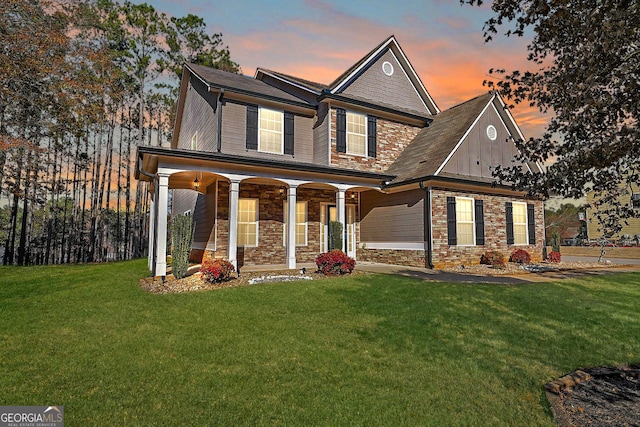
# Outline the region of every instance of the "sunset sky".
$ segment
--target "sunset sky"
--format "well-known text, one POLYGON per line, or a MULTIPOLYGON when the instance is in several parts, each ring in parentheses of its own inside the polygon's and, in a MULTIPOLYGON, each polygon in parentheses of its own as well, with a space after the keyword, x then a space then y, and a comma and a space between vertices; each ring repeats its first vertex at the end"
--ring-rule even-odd
MULTIPOLYGON (((488 45, 484 43, 482 32, 483 23, 492 13, 488 7, 461 6, 457 0, 406 0, 401 2, 352 0, 260 1, 239 0, 214 2, 207 0, 150 0, 151 4, 158 10, 174 16, 183 16, 190 13, 203 17, 211 32, 222 32, 224 43, 229 46, 232 59, 240 65, 244 74, 253 76, 256 67, 262 67, 325 84, 330 82, 390 35, 394 35, 438 106, 443 110, 485 92, 482 82, 489 77, 488 70, 492 68, 522 69, 526 67, 526 49, 527 39, 499 37, 488 45)), ((545 120, 540 114, 525 107, 518 107, 513 113, 526 137, 540 135, 545 120)))

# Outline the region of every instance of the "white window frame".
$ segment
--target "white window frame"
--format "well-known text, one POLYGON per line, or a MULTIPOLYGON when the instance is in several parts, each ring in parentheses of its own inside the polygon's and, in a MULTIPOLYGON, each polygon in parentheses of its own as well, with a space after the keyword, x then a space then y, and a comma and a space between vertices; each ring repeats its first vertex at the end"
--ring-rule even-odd
POLYGON ((186 216, 191 216, 192 212, 190 209, 185 211, 184 211, 183 215, 186 216))
POLYGON ((456 236, 457 242, 456 246, 476 246, 475 217, 475 199, 468 197, 460 197, 456 196, 456 236), (467 200, 471 202, 471 221, 461 220, 458 212, 459 206, 461 206, 460 200, 467 200), (471 224, 471 232, 473 243, 460 243, 459 226, 461 224, 471 224))
POLYGON ((258 151, 261 152, 275 154, 284 154, 284 111, 280 110, 271 109, 263 107, 258 107, 258 151), (266 132, 280 135, 280 140, 279 151, 268 150, 263 147, 262 136, 262 132, 266 132), (276 113, 280 119, 280 130, 276 131, 268 129, 262 127, 262 117, 264 112, 276 113))
MULTIPOLYGON (((308 201, 296 201, 296 246, 304 247, 308 245, 308 201), (304 242, 300 244, 297 240, 298 235, 297 232, 297 228, 302 225, 304 226, 304 242), (304 205, 304 222, 298 222, 298 217, 297 219, 298 212, 297 210, 299 205, 304 205)), ((288 202, 286 199, 283 203, 283 246, 286 246, 287 242, 288 218, 288 202)))
POLYGON ((345 121, 346 125, 345 133, 346 131, 346 154, 351 155, 363 157, 367 157, 368 147, 368 118, 366 114, 359 113, 351 111, 346 111, 346 117, 345 121), (352 132, 349 131, 349 120, 350 116, 356 116, 364 118, 364 134, 352 132), (364 136, 364 141, 363 152, 356 152, 351 149, 351 145, 355 143, 353 142, 350 143, 350 136, 364 136))
POLYGON ((528 219, 527 202, 512 202, 512 211, 513 231, 513 235, 514 241, 513 245, 518 245, 523 246, 529 244, 528 225, 528 219), (524 212, 524 223, 520 222, 516 222, 515 207, 516 205, 523 206, 524 212), (517 238, 516 229, 516 225, 524 226, 524 242, 518 242, 517 238))
POLYGON ((239 247, 257 247, 259 240, 259 199, 253 198, 239 198, 238 207, 238 220, 237 243, 239 247), (252 244, 241 244, 241 233, 239 232, 241 224, 246 225, 254 224, 255 230, 255 242, 252 244), (255 221, 245 222, 240 220, 240 216, 242 211, 241 207, 242 203, 247 201, 253 201, 255 204, 255 221))
POLYGON ((190 142, 190 149, 193 150, 198 150, 198 132, 196 131, 193 135, 190 142))

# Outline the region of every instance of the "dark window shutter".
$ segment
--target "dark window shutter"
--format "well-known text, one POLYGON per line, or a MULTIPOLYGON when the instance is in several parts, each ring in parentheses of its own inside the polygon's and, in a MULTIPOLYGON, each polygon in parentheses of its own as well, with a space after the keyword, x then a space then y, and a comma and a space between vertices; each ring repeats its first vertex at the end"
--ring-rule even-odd
POLYGON ((514 234, 513 213, 512 202, 505 202, 506 218, 506 226, 507 240, 507 244, 511 245, 514 244, 514 234))
POLYGON ((288 154, 293 155, 294 153, 294 114, 289 112, 284 112, 284 154, 288 154))
POLYGON ((476 241, 476 245, 485 245, 484 228, 484 221, 483 204, 483 200, 475 200, 475 225, 476 241))
POLYGON ((377 133, 377 122, 375 116, 368 116, 367 118, 368 130, 367 128, 368 138, 368 156, 374 158, 376 157, 377 133))
POLYGON ((346 110, 339 108, 336 111, 336 146, 337 152, 346 153, 346 110))
POLYGON ((246 149, 251 150, 258 150, 258 107, 255 105, 248 105, 246 108, 246 149))
POLYGON ((534 206, 533 204, 527 204, 527 211, 528 233, 528 241, 530 245, 536 245, 535 229, 534 206))
POLYGON ((447 215, 448 237, 448 245, 457 245, 457 239, 456 216, 456 202, 455 197, 447 197, 447 215))

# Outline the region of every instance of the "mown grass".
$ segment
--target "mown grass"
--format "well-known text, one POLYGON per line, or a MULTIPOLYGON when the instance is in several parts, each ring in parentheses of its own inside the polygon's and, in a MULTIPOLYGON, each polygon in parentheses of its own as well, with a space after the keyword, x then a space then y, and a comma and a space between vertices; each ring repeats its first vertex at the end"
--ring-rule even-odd
POLYGON ((26 268, 0 268, 0 405, 64 405, 67 425, 527 425, 554 425, 542 387, 545 382, 581 367, 640 362, 640 274, 610 275, 552 283, 513 286, 430 283, 403 277, 377 275, 352 277, 333 281, 270 284, 178 295, 151 295, 140 290, 137 280, 145 275, 145 260, 115 264, 26 268))

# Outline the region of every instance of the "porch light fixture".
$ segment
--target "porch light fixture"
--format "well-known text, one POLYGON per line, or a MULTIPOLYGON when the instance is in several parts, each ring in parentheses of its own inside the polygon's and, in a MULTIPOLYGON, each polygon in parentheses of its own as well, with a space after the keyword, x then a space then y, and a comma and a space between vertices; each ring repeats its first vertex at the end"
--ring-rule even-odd
POLYGON ((280 187, 278 191, 279 195, 282 196, 284 195, 285 191, 283 187, 280 187))
POLYGON ((197 177, 196 177, 194 181, 193 182, 193 189, 196 191, 198 191, 200 184, 200 182, 197 177))

